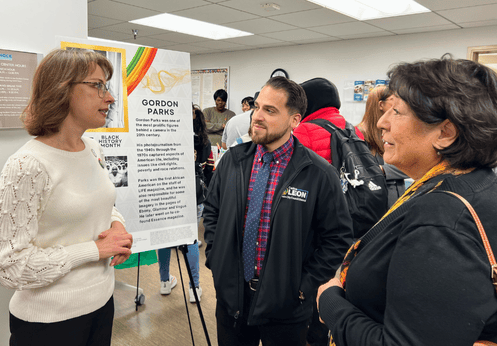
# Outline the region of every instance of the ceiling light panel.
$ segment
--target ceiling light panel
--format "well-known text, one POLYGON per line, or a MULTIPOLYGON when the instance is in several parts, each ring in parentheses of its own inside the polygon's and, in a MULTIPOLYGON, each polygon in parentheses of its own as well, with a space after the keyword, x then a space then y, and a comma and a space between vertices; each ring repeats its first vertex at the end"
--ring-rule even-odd
POLYGON ((210 39, 219 40, 253 35, 253 33, 246 32, 222 26, 193 19, 165 13, 163 14, 157 15, 130 21, 130 23, 153 27, 161 29, 210 39))
POLYGON ((382 18, 406 15, 429 12, 432 12, 430 10, 414 1, 410 0, 349 0, 345 1, 341 0, 306 0, 308 1, 356 19, 361 21, 382 18))

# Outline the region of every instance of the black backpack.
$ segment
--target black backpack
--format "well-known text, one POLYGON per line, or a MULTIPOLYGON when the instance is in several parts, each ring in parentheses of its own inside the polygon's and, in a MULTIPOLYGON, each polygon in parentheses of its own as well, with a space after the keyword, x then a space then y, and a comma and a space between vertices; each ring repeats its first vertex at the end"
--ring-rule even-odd
POLYGON ((358 238, 362 236, 385 214, 388 209, 388 193, 385 178, 377 160, 371 153, 365 141, 361 140, 357 135, 353 125, 346 121, 346 129, 341 129, 329 121, 324 119, 317 119, 307 122, 317 124, 332 134, 330 143, 332 156, 332 163, 338 171, 343 190, 353 222, 353 227, 354 237, 358 238))
POLYGON ((205 182, 205 178, 202 167, 200 163, 194 162, 195 168, 196 191, 196 197, 197 205, 198 205, 204 202, 206 198, 207 192, 207 186, 205 182))

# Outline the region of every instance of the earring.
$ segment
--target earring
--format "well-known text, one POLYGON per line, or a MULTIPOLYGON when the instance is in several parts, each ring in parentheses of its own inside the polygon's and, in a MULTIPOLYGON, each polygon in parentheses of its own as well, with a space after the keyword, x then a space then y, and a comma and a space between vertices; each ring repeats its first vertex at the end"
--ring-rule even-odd
POLYGON ((441 156, 441 155, 440 151, 437 151, 437 155, 440 156, 441 156))

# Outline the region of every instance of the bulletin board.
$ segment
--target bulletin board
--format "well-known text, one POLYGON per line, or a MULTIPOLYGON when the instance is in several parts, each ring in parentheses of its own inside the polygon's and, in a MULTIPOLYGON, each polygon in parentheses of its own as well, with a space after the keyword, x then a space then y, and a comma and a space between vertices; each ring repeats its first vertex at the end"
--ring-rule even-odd
MULTIPOLYGON (((197 105, 202 109, 215 106, 215 102, 213 96, 216 90, 223 89, 229 93, 229 68, 216 68, 214 69, 208 69, 192 70, 191 73, 192 95, 192 102, 197 105)), ((229 108, 228 103, 225 107, 229 108)))

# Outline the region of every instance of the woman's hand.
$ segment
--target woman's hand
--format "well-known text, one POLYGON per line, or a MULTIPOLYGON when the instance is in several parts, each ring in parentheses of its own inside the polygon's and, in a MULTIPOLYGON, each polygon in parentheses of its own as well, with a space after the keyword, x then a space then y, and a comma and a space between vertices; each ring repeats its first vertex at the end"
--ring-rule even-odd
POLYGON ((95 241, 99 251, 99 259, 105 259, 114 256, 110 264, 112 266, 121 264, 127 260, 131 254, 131 248, 133 241, 132 235, 128 233, 120 222, 114 221, 111 226, 111 228, 98 235, 99 239, 95 241))
MULTIPOLYGON (((335 277, 328 282, 320 286, 318 289, 316 300, 318 312, 319 312, 319 300, 322 293, 327 289, 331 287, 337 286, 341 288, 343 288, 339 278, 335 277)), ((321 323, 325 323, 321 318, 320 316, 320 321, 321 323)))

